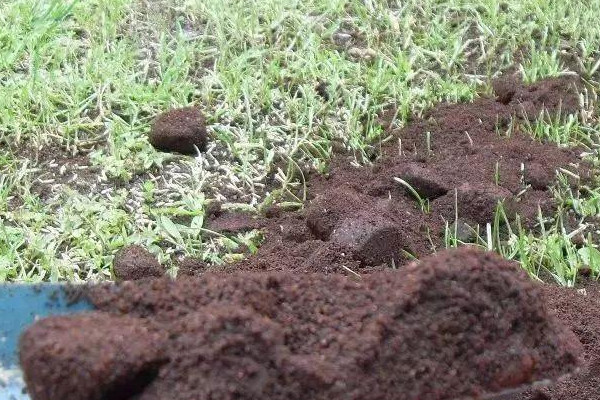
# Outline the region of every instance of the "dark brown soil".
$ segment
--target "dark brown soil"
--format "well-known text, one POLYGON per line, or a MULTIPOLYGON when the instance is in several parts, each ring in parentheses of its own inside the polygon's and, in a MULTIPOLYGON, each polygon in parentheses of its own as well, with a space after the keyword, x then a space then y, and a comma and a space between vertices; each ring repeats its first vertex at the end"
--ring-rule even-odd
POLYGON ((20 357, 29 393, 33 400, 54 400, 58 399, 81 400, 128 400, 156 377, 160 366, 166 362, 164 351, 164 333, 150 329, 147 322, 141 319, 98 312, 71 316, 63 316, 43 319, 28 329, 21 338, 21 349, 20 357))
POLYGON ((262 228, 264 226, 253 215, 245 213, 223 212, 215 216, 215 217, 208 221, 207 228, 210 230, 221 233, 237 233, 249 231, 262 228))
POLYGON ((192 107, 174 109, 166 112, 158 116, 153 125, 149 137, 149 141, 156 149, 167 152, 176 152, 184 154, 196 154, 196 146, 199 151, 205 151, 207 144, 207 137, 206 122, 202 113, 198 108, 192 107))
POLYGON ((208 264, 201 260, 193 258, 186 257, 177 263, 178 270, 177 275, 179 277, 189 276, 200 275, 208 271, 208 264))
POLYGON ((600 283, 591 281, 584 284, 580 290, 560 288, 553 286, 544 286, 544 292, 548 306, 577 336, 584 347, 585 365, 578 374, 555 385, 542 389, 531 391, 524 395, 515 396, 509 400, 585 400, 600 399, 600 283))
MULTIPOLYGON (((269 213, 263 223, 266 228, 266 239, 256 256, 233 267, 237 269, 276 270, 294 270, 308 272, 364 272, 379 268, 382 264, 399 266, 442 247, 446 226, 454 226, 457 214, 461 227, 474 227, 492 222, 499 202, 511 221, 518 213, 527 227, 536 229, 539 208, 545 216, 552 216, 555 209, 553 196, 549 188, 556 180, 556 170, 563 168, 585 177, 588 172, 576 149, 559 148, 554 145, 534 141, 519 129, 525 118, 535 118, 544 110, 551 115, 578 112, 578 88, 582 85, 575 76, 542 81, 532 86, 524 86, 509 78, 495 84, 497 98, 480 98, 469 104, 442 104, 427 112, 424 117, 393 133, 400 139, 383 148, 379 159, 373 166, 354 167, 342 156, 335 157, 329 175, 313 177, 308 183, 310 199, 303 211, 296 213, 269 213), (414 194, 393 178, 400 178, 409 184, 421 197, 423 205, 416 200, 414 194)), ((244 225, 247 216, 228 217, 228 225, 244 225)))
POLYGON ((179 281, 159 280, 133 282, 92 288, 89 296, 101 311, 91 315, 102 320, 107 312, 115 315, 108 325, 85 320, 94 317, 52 318, 33 324, 24 337, 22 359, 30 383, 56 392, 70 388, 95 400, 115 385, 102 375, 116 369, 111 356, 124 350, 124 362, 118 367, 131 369, 130 377, 137 388, 140 381, 136 378, 147 363, 155 365, 162 359, 162 350, 168 361, 135 399, 194 399, 453 399, 501 391, 544 379, 553 379, 571 371, 580 363, 581 343, 547 311, 542 287, 532 282, 516 263, 501 260, 498 256, 465 247, 429 258, 398 271, 378 271, 358 280, 336 274, 255 273, 211 274, 179 281), (149 345, 142 334, 128 335, 126 327, 147 325, 167 340, 149 345), (120 344, 132 336, 133 349, 122 350, 120 344), (107 340, 98 344, 88 335, 103 335, 107 340), (150 354, 136 354, 139 344, 144 344, 150 354), (79 377, 89 371, 90 380, 81 386, 79 377), (83 345, 87 348, 82 363, 77 363, 83 345), (131 368, 126 360, 135 353, 137 357, 131 368), (86 361, 94 354, 101 366, 86 361), (41 345, 32 340, 41 335, 45 338, 41 345), (38 377, 36 371, 49 371, 38 377))
POLYGON ((131 245, 120 250, 115 256, 113 263, 113 272, 116 281, 120 281, 137 280, 150 277, 160 277, 164 276, 166 271, 160 264, 155 256, 147 250, 140 246, 136 245, 131 245))

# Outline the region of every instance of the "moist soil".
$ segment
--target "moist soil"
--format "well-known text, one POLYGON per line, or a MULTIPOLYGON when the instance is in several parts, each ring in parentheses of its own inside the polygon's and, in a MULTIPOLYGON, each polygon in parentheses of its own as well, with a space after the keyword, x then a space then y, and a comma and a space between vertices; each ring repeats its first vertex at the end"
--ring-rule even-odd
MULTIPOLYGON (((363 273, 391 265, 397 267, 444 247, 446 233, 454 234, 456 224, 458 238, 468 242, 478 230, 484 232, 486 223, 491 223, 500 203, 509 223, 518 215, 523 226, 536 230, 540 212, 547 217, 554 216, 556 206, 551 189, 561 168, 579 176, 579 181, 565 174, 574 186, 589 178, 589 171, 578 150, 535 141, 521 131, 520 126, 544 113, 552 116, 576 113, 579 108, 578 91, 582 85, 577 76, 542 81, 530 86, 524 86, 508 78, 495 83, 496 98, 480 98, 469 104, 440 104, 402 129, 390 132, 395 139, 382 148, 379 159, 371 166, 353 167, 350 159, 340 155, 334 158, 330 171, 326 176, 314 176, 307 182, 309 199, 303 211, 290 213, 268 210, 265 217, 254 222, 263 225, 266 239, 256 255, 230 268, 249 270, 293 270, 301 272, 348 272, 363 273)), ((215 217, 214 230, 223 225, 223 232, 232 232, 237 225, 240 231, 258 227, 248 222, 248 216, 228 215, 225 225, 220 217, 215 217)), ((383 120, 383 125, 389 127, 391 122, 383 120)))
POLYGON ((122 248, 115 256, 113 266, 113 274, 116 281, 123 281, 136 280, 151 277, 160 277, 164 276, 166 271, 160 264, 154 255, 144 248, 137 245, 132 245, 122 248))
MULTIPOLYGON (((201 261, 186 260, 181 267, 183 279, 148 278, 116 285, 90 287, 88 295, 100 311, 90 314, 137 319, 137 327, 157 336, 152 355, 123 354, 124 360, 139 358, 149 366, 132 363, 130 378, 103 379, 96 368, 87 376, 96 377, 77 396, 103 399, 131 382, 130 399, 199 399, 444 399, 473 398, 563 376, 560 384, 513 397, 517 399, 562 399, 576 387, 583 390, 582 399, 593 393, 597 370, 597 307, 583 308, 584 302, 597 301, 597 286, 591 284, 585 301, 581 299, 582 320, 567 312, 575 292, 534 284, 517 265, 467 247, 426 257, 443 246, 445 227, 456 223, 462 233, 492 221, 499 202, 510 221, 518 214, 522 223, 535 231, 538 211, 549 215, 556 209, 550 187, 560 167, 586 180, 589 172, 576 150, 533 141, 518 128, 545 110, 550 115, 577 113, 579 78, 565 77, 526 86, 509 79, 495 83, 496 98, 480 98, 469 104, 441 104, 398 131, 390 130, 395 140, 383 146, 375 165, 354 168, 344 155, 335 156, 328 175, 312 177, 307 184, 310 197, 303 211, 287 213, 272 207, 261 218, 215 213, 207 223, 214 230, 228 233, 263 228, 265 239, 257 254, 214 273, 201 261), (425 257, 419 264, 410 260, 425 257), (563 375, 576 371, 569 379, 563 375)), ((54 346, 77 338, 73 331, 85 333, 96 325, 83 315, 60 320, 60 329, 38 322, 25 334, 20 352, 28 388, 42 388, 33 400, 50 399, 43 393, 78 386, 79 374, 57 376, 45 371, 66 353, 65 371, 78 364, 94 369, 94 363, 78 363, 77 347, 54 346), (35 342, 42 334, 49 340, 35 342)), ((109 336, 119 331, 117 320, 109 336)), ((97 362, 112 366, 99 355, 97 362)))
POLYGON ((583 400, 600 399, 600 284, 596 281, 587 281, 582 283, 578 290, 558 287, 549 285, 542 288, 549 309, 574 332, 584 347, 584 367, 575 375, 546 388, 542 388, 508 398, 507 400, 583 400))
POLYGON ((200 109, 193 107, 184 107, 170 110, 158 116, 154 122, 149 135, 149 142, 158 150, 168 152, 176 152, 184 154, 197 154, 196 148, 200 151, 205 151, 208 142, 205 118, 200 109))
POLYGON ((157 279, 93 287, 87 295, 100 311, 77 316, 50 318, 33 325, 23 337, 21 359, 28 387, 39 388, 33 399, 52 399, 51 395, 75 388, 69 399, 109 399, 107 393, 136 392, 136 399, 205 399, 440 399, 474 398, 546 379, 555 379, 578 368, 583 348, 574 334, 547 309, 541 285, 534 283, 517 264, 473 248, 464 248, 444 252, 397 270, 377 271, 358 280, 337 274, 301 274, 290 272, 211 274, 180 280, 157 279), (129 369, 133 388, 127 387, 124 369, 129 369), (139 354, 141 345, 149 349, 139 354))

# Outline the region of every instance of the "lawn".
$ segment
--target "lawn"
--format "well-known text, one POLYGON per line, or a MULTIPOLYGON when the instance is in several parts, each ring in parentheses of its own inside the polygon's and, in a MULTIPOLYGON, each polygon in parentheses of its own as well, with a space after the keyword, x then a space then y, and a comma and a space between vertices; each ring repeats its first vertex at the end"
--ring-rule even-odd
MULTIPOLYGON (((539 139, 583 148, 591 162, 596 162, 600 127, 595 115, 597 78, 600 68, 600 3, 584 1, 532 0, 483 1, 261 0, 88 0, 84 1, 0 0, 0 281, 94 281, 110 279, 113 254, 127 244, 142 244, 169 266, 186 254, 216 265, 243 257, 241 247, 254 249, 262 240, 259 231, 223 237, 205 228, 205 210, 217 201, 227 208, 260 211, 276 201, 291 209, 301 208, 306 198, 302 171, 326 172, 333 147, 349 148, 358 164, 369 164, 381 143, 390 140, 378 117, 394 109, 394 126, 401 127, 437 102, 466 102, 491 92, 491 79, 509 71, 519 70, 526 82, 577 73, 593 88, 580 95, 584 113, 555 119, 544 116, 523 128, 539 139), (167 109, 189 105, 198 105, 207 116, 211 141, 207 152, 191 157, 156 152, 146 138, 154 117, 167 109)), ((600 183, 572 189, 557 180, 556 184, 557 218, 544 221, 534 233, 515 228, 500 232, 500 215, 482 230, 478 243, 519 261, 530 274, 571 286, 582 267, 600 275, 600 256, 594 238, 600 228, 593 223, 600 212, 600 183), (578 223, 566 225, 561 217, 569 212, 578 223), (584 244, 575 245, 572 239, 582 235, 584 244)), ((447 246, 457 244, 449 237, 447 246)))

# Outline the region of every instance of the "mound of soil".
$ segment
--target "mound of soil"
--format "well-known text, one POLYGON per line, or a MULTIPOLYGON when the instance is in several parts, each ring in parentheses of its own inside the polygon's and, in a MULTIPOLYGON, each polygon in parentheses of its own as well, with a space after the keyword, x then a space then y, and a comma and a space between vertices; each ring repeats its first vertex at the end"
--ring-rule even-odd
MULTIPOLYGON (((129 377, 134 387, 139 388, 139 370, 166 358, 157 374, 135 398, 140 400, 176 398, 184 399, 453 399, 500 391, 543 379, 554 379, 577 367, 582 346, 575 337, 548 312, 540 285, 533 284, 517 264, 468 248, 443 253, 405 267, 402 271, 380 271, 357 280, 339 275, 276 273, 209 274, 176 282, 164 279, 90 288, 89 297, 101 311, 83 317, 49 318, 33 325, 24 336, 21 355, 30 386, 62 393, 73 387, 93 400, 115 387, 110 378, 116 369, 120 378, 129 377), (140 347, 147 333, 129 335, 127 330, 141 322, 160 334, 161 341, 140 347), (125 361, 115 367, 112 356, 123 351, 125 361), (80 386, 80 375, 91 370, 89 383, 80 386), (107 313, 113 314, 111 323, 99 324, 107 313), (121 350, 122 341, 133 343, 133 349, 121 350), (61 371, 36 376, 37 371, 55 371, 58 364, 61 371), (101 345, 92 339, 101 335, 106 339, 101 345), (41 334, 46 338, 41 345, 34 341, 41 334), (135 353, 136 363, 126 362, 135 353), (94 360, 101 365, 93 370, 94 360), (83 346, 91 349, 80 353, 83 346)), ((123 393, 132 391, 119 380, 123 393)))
POLYGON ((152 277, 160 277, 164 276, 166 271, 160 264, 155 256, 143 247, 136 245, 131 245, 121 249, 115 256, 113 263, 113 272, 116 281, 122 281, 137 280, 152 277))
MULTIPOLYGON (((499 203, 510 221, 519 215, 524 226, 535 230, 540 208, 544 215, 551 215, 555 205, 550 188, 560 167, 584 177, 589 174, 586 164, 581 161, 577 150, 534 141, 519 129, 521 123, 537 117, 543 110, 551 115, 577 113, 579 105, 578 91, 582 84, 576 76, 541 81, 529 87, 509 78, 495 84, 497 98, 480 98, 469 104, 441 104, 399 131, 392 132, 399 140, 382 148, 381 157, 373 166, 353 167, 349 160, 341 156, 334 158, 330 173, 326 176, 314 176, 308 183, 310 199, 304 210, 295 214, 277 212, 268 214, 263 224, 266 228, 266 240, 255 256, 231 268, 246 270, 295 270, 301 272, 367 272, 391 265, 399 266, 428 254, 443 246, 446 226, 454 226, 457 215, 461 238, 469 238, 476 227, 493 221, 499 203)), ((253 220, 254 228, 260 223, 253 220)))
POLYGON ((206 122, 202 113, 198 108, 192 107, 173 109, 162 114, 157 117, 151 129, 149 136, 149 140, 153 147, 161 151, 168 152, 175 152, 194 155, 197 147, 199 151, 205 151, 207 144, 207 137, 206 122))
POLYGON ((99 312, 72 316, 63 316, 44 319, 36 323, 22 335, 20 345, 20 359, 30 397, 35 400, 54 400, 59 399, 82 400, 128 400, 156 377, 160 366, 165 363, 162 333, 149 329, 144 320, 125 316, 117 316, 99 312))

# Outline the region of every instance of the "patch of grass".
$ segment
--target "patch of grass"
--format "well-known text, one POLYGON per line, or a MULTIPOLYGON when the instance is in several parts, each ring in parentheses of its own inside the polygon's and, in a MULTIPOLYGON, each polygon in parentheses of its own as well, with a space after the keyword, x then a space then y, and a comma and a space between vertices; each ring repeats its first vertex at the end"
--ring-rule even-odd
MULTIPOLYGON (((403 126, 412 115, 440 101, 468 101, 496 74, 517 63, 528 81, 564 73, 573 64, 592 82, 598 77, 600 28, 596 28, 600 7, 596 2, 526 1, 451 1, 265 0, 192 0, 187 2, 127 0, 8 0, 0 4, 0 280, 20 281, 108 279, 113 252, 127 242, 146 245, 163 260, 186 253, 218 263, 235 255, 231 241, 248 245, 247 238, 220 238, 203 229, 203 215, 208 199, 260 209, 276 201, 297 209, 306 198, 305 170, 325 171, 333 146, 340 144, 354 151, 357 164, 368 162, 387 135, 378 123, 378 114, 396 108, 395 126, 403 126), (197 158, 174 157, 156 153, 144 138, 155 115, 170 107, 198 104, 207 115, 213 141, 207 153, 197 158), (93 175, 73 175, 84 184, 76 186, 62 175, 40 177, 54 155, 54 149, 84 157, 77 166, 95 168, 93 175), (30 161, 31 149, 41 149, 45 162, 30 161), (275 175, 275 187, 266 185, 266 176, 275 175)), ((531 126, 532 134, 566 144, 576 138, 593 152, 598 129, 591 123, 579 120, 565 123, 548 121, 531 126)))

